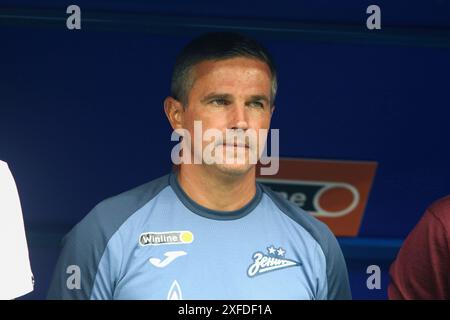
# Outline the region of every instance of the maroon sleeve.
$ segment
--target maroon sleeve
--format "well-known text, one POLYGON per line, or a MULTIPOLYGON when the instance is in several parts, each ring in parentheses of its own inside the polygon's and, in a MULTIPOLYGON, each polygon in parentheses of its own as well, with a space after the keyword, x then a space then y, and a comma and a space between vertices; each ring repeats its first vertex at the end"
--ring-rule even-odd
POLYGON ((450 197, 447 197, 428 208, 424 215, 416 226, 408 236, 405 241, 390 269, 391 282, 388 288, 388 293, 389 299, 450 299, 450 240, 449 236, 450 230, 450 197))

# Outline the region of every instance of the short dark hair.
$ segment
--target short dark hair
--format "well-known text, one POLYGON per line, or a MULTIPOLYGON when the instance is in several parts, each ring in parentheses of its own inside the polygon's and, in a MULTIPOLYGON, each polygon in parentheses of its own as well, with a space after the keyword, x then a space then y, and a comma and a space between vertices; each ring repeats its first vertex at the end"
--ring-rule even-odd
POLYGON ((189 92, 193 85, 195 80, 192 75, 192 68, 197 64, 203 61, 210 60, 222 60, 239 57, 244 57, 256 59, 266 63, 270 70, 272 79, 271 92, 271 104, 273 105, 277 89, 277 71, 273 59, 265 48, 259 43, 253 39, 241 34, 233 32, 211 32, 196 38, 184 47, 177 57, 172 75, 171 88, 171 96, 179 101, 184 105, 187 105, 189 92))

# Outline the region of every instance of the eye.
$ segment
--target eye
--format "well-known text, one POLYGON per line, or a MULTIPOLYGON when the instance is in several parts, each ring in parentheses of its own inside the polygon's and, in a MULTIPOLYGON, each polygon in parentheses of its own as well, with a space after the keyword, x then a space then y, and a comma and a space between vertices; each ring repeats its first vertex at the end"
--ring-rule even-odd
POLYGON ((224 99, 215 99, 210 102, 214 105, 220 106, 224 106, 229 104, 229 101, 228 101, 224 99))
POLYGON ((261 102, 257 101, 253 101, 249 103, 250 106, 260 108, 264 108, 264 104, 261 102))

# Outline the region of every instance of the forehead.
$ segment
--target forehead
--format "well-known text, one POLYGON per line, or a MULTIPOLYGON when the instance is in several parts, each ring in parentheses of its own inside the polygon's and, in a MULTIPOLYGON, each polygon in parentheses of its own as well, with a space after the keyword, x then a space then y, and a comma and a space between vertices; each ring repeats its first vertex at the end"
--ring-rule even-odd
POLYGON ((192 89, 202 89, 206 90, 221 87, 225 89, 234 87, 245 88, 253 87, 256 89, 265 91, 270 90, 271 78, 271 73, 268 65, 260 60, 242 57, 216 61, 212 60, 203 61, 197 64, 194 68, 194 85, 192 89))

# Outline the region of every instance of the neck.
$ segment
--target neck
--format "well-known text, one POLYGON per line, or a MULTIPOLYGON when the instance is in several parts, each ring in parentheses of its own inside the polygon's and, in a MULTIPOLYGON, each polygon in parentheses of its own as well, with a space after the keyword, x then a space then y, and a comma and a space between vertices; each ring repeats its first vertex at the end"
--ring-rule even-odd
POLYGON ((256 192, 255 166, 246 173, 240 176, 231 176, 221 172, 218 173, 216 168, 193 164, 187 165, 182 164, 179 169, 178 180, 181 187, 190 198, 200 205, 212 210, 225 211, 234 211, 243 207, 252 200, 256 192))

